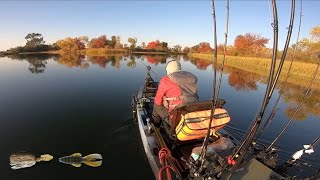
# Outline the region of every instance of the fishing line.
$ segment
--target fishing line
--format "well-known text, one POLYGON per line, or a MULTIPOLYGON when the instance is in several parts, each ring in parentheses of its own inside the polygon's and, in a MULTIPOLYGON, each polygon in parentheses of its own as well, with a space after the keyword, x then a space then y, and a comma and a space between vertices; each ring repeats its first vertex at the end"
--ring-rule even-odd
POLYGON ((283 129, 270 145, 268 147, 266 150, 266 151, 270 150, 270 149, 274 144, 282 135, 288 127, 296 115, 298 111, 299 111, 307 97, 311 89, 313 83, 316 78, 317 73, 320 65, 320 54, 318 54, 318 57, 319 59, 317 67, 313 74, 313 75, 309 84, 307 90, 302 99, 300 103, 296 109, 294 113, 283 129))
POLYGON ((273 74, 276 57, 277 50, 274 49, 277 49, 278 40, 277 37, 278 39, 277 33, 278 35, 277 22, 278 22, 277 17, 277 10, 275 2, 275 0, 272 0, 273 5, 274 21, 273 25, 274 33, 274 40, 273 47, 274 51, 273 52, 274 54, 272 60, 274 62, 272 62, 269 74, 269 78, 266 90, 265 95, 261 108, 260 112, 256 115, 255 120, 252 124, 250 130, 248 131, 247 132, 245 136, 246 137, 239 147, 236 150, 233 154, 232 159, 240 152, 245 145, 249 145, 248 144, 247 142, 251 135, 257 123, 257 122, 261 121, 261 115, 263 115, 263 112, 267 97, 271 83, 272 78, 273 74))
MULTIPOLYGON (((256 116, 251 126, 247 132, 245 137, 246 137, 242 142, 234 151, 231 156, 228 157, 228 162, 233 162, 235 163, 231 170, 226 179, 230 179, 233 174, 239 165, 242 161, 247 152, 247 151, 251 144, 258 129, 264 114, 266 108, 270 99, 269 95, 271 94, 272 96, 273 87, 272 89, 273 80, 277 81, 277 77, 273 78, 274 77, 274 73, 276 62, 277 53, 278 45, 278 17, 276 4, 275 0, 272 0, 273 9, 274 21, 273 26, 274 34, 273 51, 273 55, 270 69, 268 82, 264 98, 260 110, 256 116), (234 160, 235 157, 237 157, 237 161, 234 160), (240 151, 241 153, 239 157, 239 155, 240 151)), ((279 66, 279 73, 281 70, 282 66, 279 66)), ((294 4, 295 0, 292 0, 293 5, 294 4)))
POLYGON ((272 120, 277 110, 278 104, 282 95, 283 95, 284 91, 286 87, 287 83, 292 67, 292 66, 296 53, 299 41, 301 27, 302 17, 302 0, 300 0, 300 16, 298 30, 296 42, 296 46, 294 47, 293 54, 292 54, 290 63, 288 71, 286 75, 286 78, 283 84, 283 86, 279 93, 276 101, 271 111, 271 112, 266 121, 259 132, 255 139, 255 141, 260 137, 266 127, 272 120))
MULTIPOLYGON (((159 73, 154 72, 151 68, 150 71, 160 79, 162 78, 157 74, 159 73)), ((140 62, 146 67, 148 67, 140 58, 140 61, 138 62, 140 62)))

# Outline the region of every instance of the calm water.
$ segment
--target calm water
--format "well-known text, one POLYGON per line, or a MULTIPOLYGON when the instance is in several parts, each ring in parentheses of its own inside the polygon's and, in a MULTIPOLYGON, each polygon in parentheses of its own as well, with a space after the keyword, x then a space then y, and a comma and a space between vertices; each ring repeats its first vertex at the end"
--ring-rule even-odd
MULTIPOLYGON (((125 57, 67 57, 43 56, 26 56, 0 58, 0 139, 1 145, 0 152, 0 179, 78 179, 82 178, 99 179, 155 179, 144 155, 137 128, 131 121, 131 94, 137 92, 144 79, 146 72, 146 65, 151 66, 154 72, 153 77, 156 81, 165 74, 165 64, 167 60, 174 58, 180 59, 183 69, 194 73, 199 79, 199 94, 201 99, 207 99, 211 98, 212 78, 212 65, 206 61, 198 59, 189 59, 185 57, 163 57, 159 56, 125 57), (33 167, 14 171, 10 169, 9 160, 10 153, 25 151, 37 154, 51 154, 55 158, 49 163, 38 163, 33 167), (92 168, 84 165, 80 168, 75 168, 58 162, 57 158, 77 152, 86 155, 92 153, 100 153, 104 157, 102 167, 92 168)), ((266 86, 265 77, 227 66, 223 78, 220 97, 227 100, 226 108, 233 119, 228 126, 232 133, 241 137, 247 129, 251 122, 261 103, 266 86)), ((318 89, 313 89, 312 94, 286 132, 280 139, 276 146, 280 149, 281 159, 286 160, 294 152, 302 148, 303 144, 311 143, 319 134, 320 120, 319 106, 320 93, 318 89)), ((281 99, 279 109, 272 123, 262 136, 261 141, 268 144, 273 140, 293 113, 293 109, 298 105, 306 89, 298 86, 289 85, 285 93, 285 98, 281 99)), ((307 162, 309 165, 301 165, 305 170, 304 175, 312 174, 314 170, 320 168, 320 147, 316 147, 313 155, 305 155, 302 162, 307 162)), ((276 96, 270 101, 273 105, 276 96)), ((273 95, 278 93, 278 88, 273 95)))

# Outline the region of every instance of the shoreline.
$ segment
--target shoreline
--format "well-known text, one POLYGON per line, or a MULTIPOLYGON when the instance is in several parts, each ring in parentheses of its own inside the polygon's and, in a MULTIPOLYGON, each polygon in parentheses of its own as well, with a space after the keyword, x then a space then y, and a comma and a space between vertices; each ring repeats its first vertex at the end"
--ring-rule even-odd
MULTIPOLYGON (((115 49, 95 48, 90 48, 92 49, 87 49, 81 50, 79 54, 84 54, 90 56, 99 56, 118 55, 120 54, 125 55, 130 55, 132 54, 143 55, 186 55, 189 53, 181 52, 159 52, 139 51, 131 51, 128 49, 115 49)), ((63 54, 60 49, 55 51, 46 51, 30 52, 16 53, 19 54, 23 55, 34 54, 52 54, 63 55, 63 54)), ((16 55, 13 53, 5 53, 0 55, 3 57, 10 55, 16 55)))
MULTIPOLYGON (((248 57, 226 56, 225 65, 236 68, 244 70, 250 72, 259 74, 266 77, 268 76, 271 59, 261 58, 248 57)), ((306 87, 309 85, 312 76, 317 67, 317 64, 301 62, 299 61, 294 61, 291 70, 288 80, 288 83, 299 85, 306 87)), ((192 58, 197 58, 206 60, 213 61, 213 55, 211 54, 189 53, 188 56, 192 58)), ((287 59, 284 63, 281 74, 280 75, 279 82, 283 82, 288 71, 290 63, 287 59)), ((320 72, 318 71, 316 78, 311 87, 320 90, 320 72)), ((222 55, 218 55, 218 63, 222 63, 222 55)), ((277 61, 276 68, 278 67, 279 61, 277 61)))

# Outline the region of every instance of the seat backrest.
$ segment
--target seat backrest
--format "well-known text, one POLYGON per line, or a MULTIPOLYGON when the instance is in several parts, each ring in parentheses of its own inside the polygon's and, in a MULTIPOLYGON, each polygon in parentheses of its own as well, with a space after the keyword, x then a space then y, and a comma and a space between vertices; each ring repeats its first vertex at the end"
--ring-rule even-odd
MULTIPOLYGON (((170 132, 167 133, 174 134, 175 132, 175 130, 181 120, 181 117, 191 112, 201 111, 210 110, 212 105, 212 101, 210 100, 204 100, 206 101, 189 102, 180 104, 174 107, 175 108, 171 110, 170 114, 171 114, 170 132)), ((218 99, 216 107, 221 109, 226 102, 224 99, 218 99)))
POLYGON ((177 139, 181 141, 186 141, 204 138, 207 134, 209 126, 212 133, 224 127, 230 120, 230 117, 226 110, 221 108, 216 108, 211 122, 210 123, 211 113, 211 109, 207 110, 203 110, 192 112, 190 112, 184 115, 181 115, 181 119, 178 125, 175 130, 177 139))

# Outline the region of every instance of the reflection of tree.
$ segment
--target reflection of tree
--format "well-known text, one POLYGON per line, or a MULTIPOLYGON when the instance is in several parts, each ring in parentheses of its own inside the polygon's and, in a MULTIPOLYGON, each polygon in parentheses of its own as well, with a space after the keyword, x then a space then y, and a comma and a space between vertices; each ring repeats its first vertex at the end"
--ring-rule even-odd
POLYGON ((72 53, 70 54, 65 54, 61 56, 60 55, 60 59, 59 57, 57 61, 59 64, 62 64, 66 66, 71 68, 73 67, 88 68, 89 66, 89 64, 84 60, 85 56, 83 55, 72 53))
POLYGON ((42 73, 45 71, 47 62, 45 61, 51 58, 53 58, 57 57, 57 55, 45 54, 21 54, 23 55, 18 54, 16 55, 7 56, 13 60, 25 60, 29 62, 29 66, 28 69, 30 72, 35 74, 42 73))
POLYGON ((134 56, 130 56, 129 60, 130 58, 130 60, 131 61, 127 62, 127 67, 132 68, 136 67, 135 57, 134 56))
POLYGON ((96 64, 103 68, 106 68, 108 62, 110 62, 110 59, 106 59, 108 58, 104 56, 88 56, 88 60, 93 64, 96 64))
POLYGON ((106 67, 109 62, 111 62, 111 66, 118 68, 116 69, 120 68, 120 62, 122 58, 122 56, 88 56, 88 60, 93 64, 96 64, 103 68, 107 68, 106 67))
POLYGON ((254 75, 254 74, 240 69, 232 68, 232 71, 229 72, 228 82, 230 86, 234 87, 235 89, 239 91, 240 90, 244 91, 257 90, 257 84, 256 84, 258 80, 256 75, 254 75))
POLYGON ((208 66, 212 64, 212 61, 204 59, 196 58, 190 58, 190 62, 196 66, 198 70, 199 69, 202 70, 206 70, 208 66))
POLYGON ((166 60, 168 56, 164 55, 149 55, 145 56, 147 60, 149 63, 157 65, 160 61, 161 64, 165 64, 166 62, 166 60))
MULTIPOLYGON (((319 91, 315 89, 311 90, 310 94, 306 99, 303 104, 298 113, 296 114, 295 119, 300 120, 306 119, 306 117, 310 114, 311 114, 315 116, 320 116, 320 91, 319 91)), ((284 101, 288 104, 288 107, 285 112, 288 117, 291 117, 300 103, 303 97, 306 92, 307 91, 305 87, 301 87, 293 86, 291 84, 287 84, 288 88, 284 91, 284 95, 283 97, 284 101)))
POLYGON ((122 58, 122 56, 112 56, 110 57, 111 61, 111 65, 117 69, 121 68, 120 67, 120 62, 122 58))
POLYGON ((43 73, 46 67, 47 62, 45 60, 31 59, 33 60, 28 60, 28 61, 30 64, 28 68, 30 72, 35 74, 42 73, 43 73))
POLYGON ((190 59, 188 55, 183 55, 182 58, 184 61, 189 61, 189 59, 190 59))

